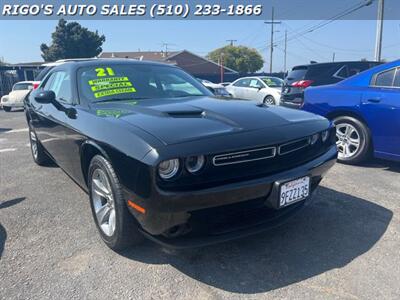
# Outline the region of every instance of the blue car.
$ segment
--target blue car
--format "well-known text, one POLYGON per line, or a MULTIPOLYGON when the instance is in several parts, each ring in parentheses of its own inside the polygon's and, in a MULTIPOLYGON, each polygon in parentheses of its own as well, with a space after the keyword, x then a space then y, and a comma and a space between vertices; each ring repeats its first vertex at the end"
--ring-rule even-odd
POLYGON ((335 122, 337 135, 338 160, 347 163, 360 163, 372 155, 378 158, 400 161, 400 60, 375 67, 334 85, 311 87, 305 90, 305 100, 302 109, 311 112, 321 115, 335 122))

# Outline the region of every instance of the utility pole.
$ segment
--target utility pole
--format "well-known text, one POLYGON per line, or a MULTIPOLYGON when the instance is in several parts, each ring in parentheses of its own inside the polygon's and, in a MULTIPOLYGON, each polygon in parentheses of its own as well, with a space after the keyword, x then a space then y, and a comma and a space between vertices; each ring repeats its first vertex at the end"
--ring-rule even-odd
POLYGON ((284 54, 284 73, 286 73, 287 67, 287 30, 285 30, 285 39, 284 54))
POLYGON ((272 7, 271 21, 267 21, 263 23, 271 25, 271 33, 270 50, 270 73, 272 73, 273 61, 273 54, 274 42, 273 44, 274 38, 274 25, 277 24, 281 24, 281 22, 279 21, 274 21, 274 7, 272 7))
POLYGON ((230 46, 234 46, 234 43, 238 41, 235 39, 227 39, 229 40, 225 40, 230 43, 230 46))
POLYGON ((168 55, 168 45, 170 45, 170 43, 163 42, 162 45, 164 48, 165 46, 165 51, 164 54, 166 58, 168 55))
POLYGON ((333 52, 332 62, 335 62, 335 52, 333 52))
POLYGON ((221 53, 220 56, 220 81, 221 83, 224 82, 224 53, 221 53))
POLYGON ((384 12, 384 0, 378 0, 378 6, 377 25, 376 39, 375 48, 375 61, 381 61, 382 43, 383 26, 384 12))

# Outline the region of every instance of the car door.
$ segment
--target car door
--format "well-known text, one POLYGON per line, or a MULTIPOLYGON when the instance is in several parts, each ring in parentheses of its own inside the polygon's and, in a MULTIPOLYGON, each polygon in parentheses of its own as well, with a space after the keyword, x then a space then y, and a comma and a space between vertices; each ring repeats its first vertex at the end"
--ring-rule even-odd
POLYGON ((52 90, 56 96, 56 102, 53 104, 42 104, 35 110, 38 112, 40 120, 38 123, 36 130, 40 141, 44 147, 50 154, 56 162, 62 168, 76 180, 79 173, 75 171, 80 169, 79 163, 79 145, 83 138, 75 129, 75 124, 77 121, 78 115, 74 107, 76 102, 73 96, 71 74, 67 71, 56 71, 50 75, 42 90, 52 90))
POLYGON ((246 96, 245 94, 245 99, 258 102, 262 102, 269 89, 263 82, 257 78, 252 78, 249 83, 249 87, 245 89, 246 96))
POLYGON ((400 157, 400 68, 394 68, 374 75, 371 80, 370 85, 363 94, 362 99, 361 109, 368 123, 369 127, 372 132, 374 146, 374 150, 382 155, 396 155, 400 157))
POLYGON ((249 85, 250 80, 247 78, 243 78, 238 80, 231 85, 227 87, 228 92, 232 94, 234 98, 243 99, 244 99, 244 92, 243 88, 244 88, 249 85))

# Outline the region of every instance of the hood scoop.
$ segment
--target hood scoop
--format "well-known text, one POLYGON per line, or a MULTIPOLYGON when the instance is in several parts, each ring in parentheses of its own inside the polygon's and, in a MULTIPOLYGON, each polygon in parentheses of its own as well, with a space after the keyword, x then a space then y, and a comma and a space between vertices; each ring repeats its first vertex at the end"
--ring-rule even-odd
POLYGON ((170 117, 177 118, 201 118, 205 116, 205 111, 204 111, 200 109, 188 109, 186 110, 178 110, 168 111, 164 112, 170 117))

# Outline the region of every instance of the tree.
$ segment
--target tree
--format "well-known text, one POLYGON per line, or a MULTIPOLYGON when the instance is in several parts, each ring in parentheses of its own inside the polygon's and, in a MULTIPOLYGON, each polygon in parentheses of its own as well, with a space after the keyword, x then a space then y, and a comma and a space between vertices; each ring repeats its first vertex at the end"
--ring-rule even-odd
POLYGON ((105 41, 105 35, 100 36, 97 31, 93 32, 82 26, 76 22, 67 23, 64 19, 61 19, 56 27, 55 32, 52 33, 52 44, 49 46, 43 43, 40 47, 42 54, 42 58, 46 61, 55 61, 60 59, 77 58, 85 58, 94 57, 101 53, 102 49, 102 45, 105 41))
POLYGON ((241 73, 251 73, 255 72, 259 70, 263 67, 264 62, 262 57, 257 50, 253 49, 243 46, 233 46, 229 45, 224 47, 216 49, 208 54, 207 58, 213 61, 218 63, 223 54, 223 58, 224 66, 228 67, 241 73))

